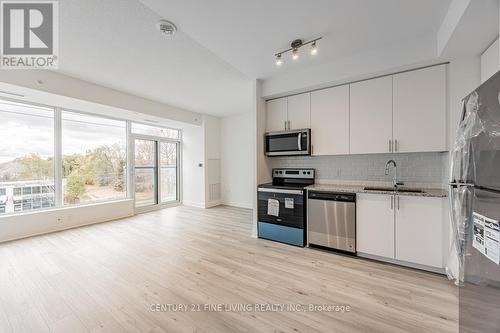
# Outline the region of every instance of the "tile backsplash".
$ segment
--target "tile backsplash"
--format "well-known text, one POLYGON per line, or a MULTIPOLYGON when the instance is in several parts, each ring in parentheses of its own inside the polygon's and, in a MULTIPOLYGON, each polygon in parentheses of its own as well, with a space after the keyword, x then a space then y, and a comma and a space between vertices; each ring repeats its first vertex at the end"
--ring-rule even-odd
POLYGON ((325 182, 357 182, 361 181, 378 182, 388 182, 392 181, 393 173, 392 165, 388 176, 385 175, 385 168, 387 160, 394 159, 398 167, 398 180, 408 183, 429 184, 435 184, 441 187, 446 178, 448 158, 448 153, 434 153, 415 153, 381 154, 352 155, 332 156, 304 157, 300 156, 288 157, 276 157, 270 158, 270 164, 272 168, 278 168, 282 167, 293 168, 312 168, 316 169, 316 178, 318 183, 325 182))

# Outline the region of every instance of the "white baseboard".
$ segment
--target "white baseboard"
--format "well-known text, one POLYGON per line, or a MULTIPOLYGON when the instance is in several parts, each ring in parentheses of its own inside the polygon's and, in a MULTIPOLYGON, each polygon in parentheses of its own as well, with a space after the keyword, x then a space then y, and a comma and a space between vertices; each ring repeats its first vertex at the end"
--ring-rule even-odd
POLYGON ((205 204, 205 208, 209 208, 218 206, 223 204, 222 200, 219 200, 215 201, 209 202, 205 204))
POLYGON ((205 203, 199 202, 188 201, 184 201, 181 203, 185 206, 189 206, 199 208, 205 208, 205 203))
POLYGON ((224 205, 240 208, 249 209, 253 209, 253 203, 251 204, 246 203, 230 202, 223 202, 224 205))
POLYGON ((134 215, 134 200, 127 199, 118 201, 85 205, 29 212, 4 216, 0 218, 0 243, 23 238, 34 236, 95 224, 129 217, 134 215))

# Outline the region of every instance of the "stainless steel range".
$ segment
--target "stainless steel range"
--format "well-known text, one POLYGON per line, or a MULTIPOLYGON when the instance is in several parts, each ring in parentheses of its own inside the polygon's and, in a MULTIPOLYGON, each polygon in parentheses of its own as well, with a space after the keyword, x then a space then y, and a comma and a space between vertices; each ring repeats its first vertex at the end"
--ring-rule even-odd
POLYGON ((314 184, 315 173, 315 169, 273 169, 273 182, 268 184, 263 184, 258 186, 258 237, 262 238, 302 247, 306 246, 306 221, 307 215, 306 206, 306 187, 310 185, 314 184))

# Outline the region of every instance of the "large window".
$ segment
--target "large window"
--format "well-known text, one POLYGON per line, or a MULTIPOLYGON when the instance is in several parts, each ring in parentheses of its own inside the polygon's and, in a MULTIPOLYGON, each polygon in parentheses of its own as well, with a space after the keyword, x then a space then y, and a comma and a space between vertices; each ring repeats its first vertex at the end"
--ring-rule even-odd
POLYGON ((130 195, 135 194, 137 206, 141 207, 170 203, 179 201, 179 165, 181 130, 152 126, 108 118, 76 111, 63 110, 57 107, 45 107, 26 103, 0 99, 0 215, 74 205, 123 199, 127 197, 127 139, 130 138, 131 150, 135 147, 135 155, 130 156, 135 167, 128 175, 135 187, 129 189, 130 195))
POLYGON ((54 157, 54 109, 4 101, 0 101, 0 117, 1 121, 0 136, 0 214, 34 210, 55 205, 54 157))
POLYGON ((65 205, 118 199, 126 197, 126 122, 64 111, 62 111, 62 153, 63 199, 65 205))

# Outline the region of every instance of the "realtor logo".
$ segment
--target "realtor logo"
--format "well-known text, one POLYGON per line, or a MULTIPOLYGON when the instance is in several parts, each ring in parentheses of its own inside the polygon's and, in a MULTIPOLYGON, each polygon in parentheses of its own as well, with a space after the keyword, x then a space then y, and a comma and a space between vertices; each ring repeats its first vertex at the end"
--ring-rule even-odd
POLYGON ((58 5, 57 1, 0 1, 1 11, 1 69, 21 69, 34 68, 57 69, 58 65, 58 5))

